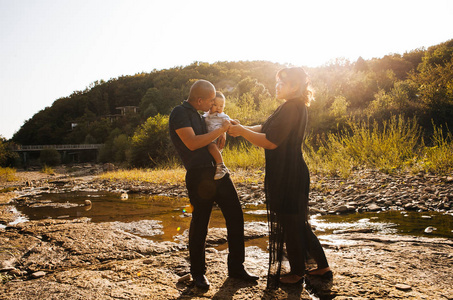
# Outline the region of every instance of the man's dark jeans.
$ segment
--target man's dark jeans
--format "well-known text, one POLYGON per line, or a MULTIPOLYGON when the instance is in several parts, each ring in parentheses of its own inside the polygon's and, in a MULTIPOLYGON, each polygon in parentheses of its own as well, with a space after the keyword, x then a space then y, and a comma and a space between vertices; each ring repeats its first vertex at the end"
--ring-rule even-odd
POLYGON ((214 180, 215 167, 208 167, 188 170, 186 174, 186 186, 188 191, 190 202, 193 207, 192 218, 189 231, 189 247, 191 267, 191 275, 198 275, 205 274, 206 270, 205 257, 205 245, 209 221, 214 201, 219 207, 225 217, 228 236, 229 255, 228 256, 228 267, 229 273, 238 272, 243 271, 243 264, 245 256, 244 243, 244 222, 242 210, 235 187, 230 178, 229 173, 219 180, 214 180))

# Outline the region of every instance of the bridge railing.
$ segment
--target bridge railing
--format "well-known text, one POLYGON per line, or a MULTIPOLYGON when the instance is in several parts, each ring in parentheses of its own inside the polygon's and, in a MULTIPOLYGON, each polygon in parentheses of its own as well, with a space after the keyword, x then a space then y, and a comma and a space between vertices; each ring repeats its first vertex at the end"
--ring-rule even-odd
POLYGON ((65 144, 61 145, 15 145, 12 150, 17 152, 24 151, 40 151, 44 149, 68 150, 82 150, 97 149, 101 148, 104 144, 65 144))

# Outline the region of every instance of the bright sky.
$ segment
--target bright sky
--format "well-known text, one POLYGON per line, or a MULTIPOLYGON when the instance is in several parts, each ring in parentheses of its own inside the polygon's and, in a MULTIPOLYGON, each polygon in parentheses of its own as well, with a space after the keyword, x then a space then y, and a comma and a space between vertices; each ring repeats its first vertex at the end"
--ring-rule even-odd
POLYGON ((259 0, 231 0, 225 1, 203 0, 160 0, 0 0, 0 135, 8 139, 21 127, 26 120, 58 99, 84 89, 96 80, 107 80, 121 76, 186 65, 199 61, 212 63, 218 61, 260 60, 314 67, 340 57, 355 61, 359 56, 368 59, 394 53, 403 53, 422 47, 427 47, 441 43, 453 38, 453 0, 382 0, 378 1, 350 0, 281 0, 277 1, 259 0))

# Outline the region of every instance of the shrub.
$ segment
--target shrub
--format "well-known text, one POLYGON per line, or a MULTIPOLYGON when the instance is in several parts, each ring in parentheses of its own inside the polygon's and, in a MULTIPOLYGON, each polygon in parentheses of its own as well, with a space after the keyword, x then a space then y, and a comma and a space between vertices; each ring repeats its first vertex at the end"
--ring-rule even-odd
POLYGON ((0 166, 0 182, 8 182, 17 180, 17 179, 16 175, 15 177, 16 169, 10 168, 1 168, 0 166))
POLYGON ((0 137, 0 167, 8 167, 12 166, 16 164, 16 162, 19 158, 18 154, 10 150, 9 147, 10 146, 6 139, 1 136, 0 137))
POLYGON ((138 167, 154 167, 163 162, 171 159, 175 154, 174 148, 172 146, 168 131, 168 116, 163 116, 159 114, 154 117, 150 117, 143 125, 139 127, 132 138, 130 153, 130 165, 138 167))
POLYGON ((441 127, 434 126, 434 132, 432 138, 432 146, 428 147, 424 147, 423 151, 423 155, 421 165, 422 169, 427 172, 443 174, 450 174, 453 170, 453 136, 451 132, 447 130, 445 135, 441 127))
POLYGON ((417 155, 417 148, 421 134, 421 130, 415 119, 411 120, 406 120, 401 116, 392 116, 389 121, 385 121, 380 125, 376 122, 371 123, 367 122, 354 122, 351 120, 348 122, 349 130, 344 130, 338 133, 328 133, 326 139, 321 141, 321 145, 316 151, 312 145, 307 146, 307 160, 314 169, 320 172, 332 175, 340 175, 346 178, 352 170, 359 167, 376 168, 388 173, 403 167, 417 155))
POLYGON ((40 172, 46 174, 50 175, 54 175, 55 174, 55 170, 53 168, 46 165, 44 165, 41 170, 40 172))
POLYGON ((255 146, 249 144, 243 141, 237 145, 233 145, 225 148, 222 154, 226 165, 230 168, 241 168, 245 169, 254 168, 264 168, 265 164, 264 150, 255 146))

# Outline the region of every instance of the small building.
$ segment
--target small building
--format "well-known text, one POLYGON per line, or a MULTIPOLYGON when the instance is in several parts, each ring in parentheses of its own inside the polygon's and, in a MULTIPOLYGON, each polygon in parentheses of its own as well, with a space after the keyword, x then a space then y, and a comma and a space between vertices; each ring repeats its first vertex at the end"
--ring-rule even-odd
POLYGON ((121 111, 121 115, 125 115, 130 113, 135 114, 137 113, 138 107, 139 106, 125 106, 121 107, 117 107, 115 108, 121 111))
POLYGON ((109 118, 111 122, 113 122, 128 114, 136 114, 138 111, 139 106, 123 106, 121 107, 116 107, 117 110, 120 110, 120 114, 117 114, 105 115, 105 117, 109 118))

